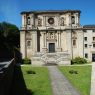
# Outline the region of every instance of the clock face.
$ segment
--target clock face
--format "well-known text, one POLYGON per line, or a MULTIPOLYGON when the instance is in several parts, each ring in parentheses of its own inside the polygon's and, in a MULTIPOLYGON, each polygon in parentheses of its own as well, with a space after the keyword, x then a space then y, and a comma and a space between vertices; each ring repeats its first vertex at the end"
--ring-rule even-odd
POLYGON ((53 18, 49 18, 48 21, 49 24, 53 24, 54 23, 54 19, 53 18))

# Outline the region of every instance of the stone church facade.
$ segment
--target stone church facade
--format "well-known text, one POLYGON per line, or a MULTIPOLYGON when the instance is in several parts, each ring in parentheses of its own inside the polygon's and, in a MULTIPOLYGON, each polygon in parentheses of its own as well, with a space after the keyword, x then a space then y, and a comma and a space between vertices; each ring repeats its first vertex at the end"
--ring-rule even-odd
POLYGON ((50 63, 50 64, 53 63, 60 65, 70 65, 71 63, 71 59, 79 56, 83 58, 87 58, 88 61, 92 61, 92 52, 94 55, 95 51, 94 47, 93 50, 91 49, 94 42, 92 40, 95 39, 92 36, 93 36, 95 35, 94 32, 89 32, 90 31, 94 30, 95 28, 93 28, 93 29, 87 26, 84 26, 84 27, 80 25, 80 15, 81 11, 79 10, 51 10, 49 11, 25 11, 21 12, 22 18, 22 27, 20 27, 20 49, 22 56, 22 58, 28 58, 32 59, 32 65, 42 65, 50 63), (84 37, 88 36, 89 38, 89 34, 93 39, 91 40, 86 40, 88 39, 84 37), (88 30, 88 32, 87 32, 83 32, 86 31, 88 30), (86 44, 88 45, 85 45, 86 44))

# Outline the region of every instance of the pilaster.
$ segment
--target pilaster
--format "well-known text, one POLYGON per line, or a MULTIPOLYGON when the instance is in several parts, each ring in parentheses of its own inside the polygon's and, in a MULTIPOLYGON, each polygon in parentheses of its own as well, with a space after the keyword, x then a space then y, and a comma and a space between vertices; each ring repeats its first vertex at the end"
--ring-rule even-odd
POLYGON ((26 58, 26 37, 25 33, 26 35, 25 31, 20 31, 20 50, 22 58, 22 59, 26 58))
POLYGON ((58 51, 62 51, 61 44, 61 32, 59 31, 57 31, 57 49, 58 51))
POLYGON ((71 30, 66 30, 67 35, 66 40, 68 53, 71 54, 70 56, 72 59, 72 45, 71 34, 71 30))
POLYGON ((83 38, 84 38, 83 35, 83 30, 78 30, 78 50, 79 48, 78 52, 80 57, 84 58, 84 55, 83 57, 84 54, 83 55, 84 52, 83 45, 84 47, 83 38))
POLYGON ((32 55, 36 54, 34 53, 37 52, 37 31, 33 31, 32 34, 32 55))

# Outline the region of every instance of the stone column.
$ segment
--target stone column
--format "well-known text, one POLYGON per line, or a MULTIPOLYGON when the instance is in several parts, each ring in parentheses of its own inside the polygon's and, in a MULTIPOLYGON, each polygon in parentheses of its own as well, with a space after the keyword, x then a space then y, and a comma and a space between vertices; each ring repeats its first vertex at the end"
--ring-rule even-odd
POLYGON ((45 47, 45 33, 43 33, 43 47, 45 47))
POLYGON ((84 58, 83 54, 84 52, 83 45, 84 47, 83 38, 84 38, 83 35, 83 30, 77 30, 78 32, 77 31, 78 35, 78 50, 79 48, 78 52, 80 57, 84 58))
POLYGON ((45 34, 45 40, 44 38, 45 42, 45 48, 47 46, 46 41, 46 32, 45 34))
POLYGON ((34 27, 34 14, 31 14, 31 23, 33 29, 34 27))
POLYGON ((36 54, 34 53, 37 52, 37 31, 33 31, 32 34, 32 55, 36 54))
POLYGON ((45 18, 47 17, 43 16, 43 27, 45 27, 45 18))
POLYGON ((67 35, 66 40, 68 53, 69 53, 71 58, 72 58, 72 46, 71 42, 72 44, 71 34, 71 30, 66 30, 67 35))
POLYGON ((58 15, 58 26, 60 26, 60 15, 58 15))
POLYGON ((69 25, 71 28, 71 14, 69 14, 69 25))
POLYGON ((59 48, 60 46, 60 31, 59 33, 59 48))
POLYGON ((25 33, 26 35, 25 31, 20 31, 20 50, 22 58, 22 59, 26 58, 26 38, 25 33))
POLYGON ((59 35, 57 32, 57 47, 59 47, 58 43, 59 41, 58 35, 59 35))
POLYGON ((78 14, 76 14, 76 26, 79 22, 78 21, 78 14))

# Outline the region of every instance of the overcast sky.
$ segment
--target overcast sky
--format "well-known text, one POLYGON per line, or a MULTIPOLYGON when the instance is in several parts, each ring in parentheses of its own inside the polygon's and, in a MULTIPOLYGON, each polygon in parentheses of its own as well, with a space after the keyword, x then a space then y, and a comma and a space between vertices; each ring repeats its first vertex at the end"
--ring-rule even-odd
POLYGON ((4 21, 6 21, 6 22, 14 24, 18 26, 18 29, 21 25, 22 27, 22 20, 20 12, 24 11, 28 11, 43 10, 78 10, 82 11, 81 14, 80 19, 80 23, 83 25, 92 25, 94 24, 95 26, 95 0, 0 0, 0 23, 4 21))

